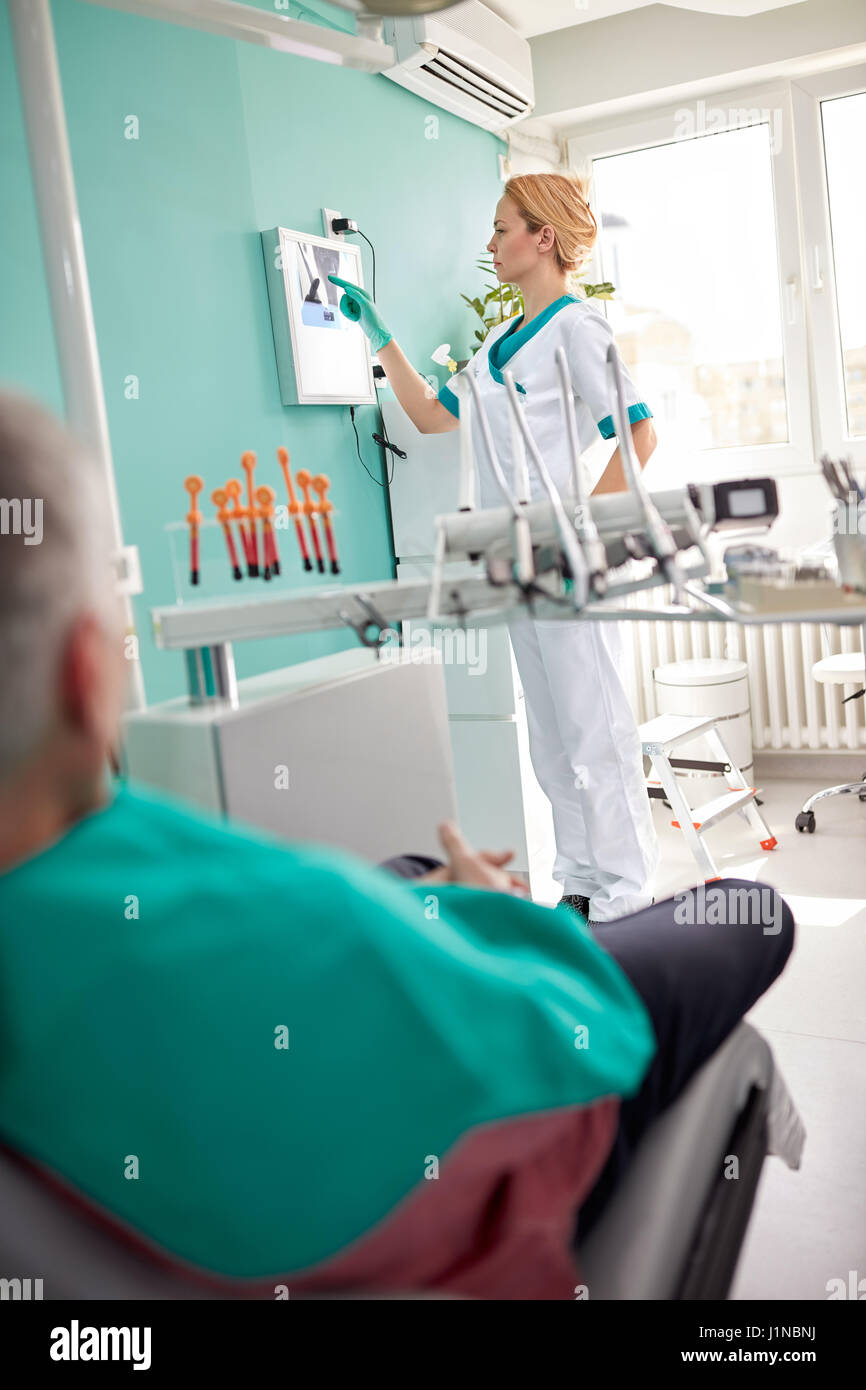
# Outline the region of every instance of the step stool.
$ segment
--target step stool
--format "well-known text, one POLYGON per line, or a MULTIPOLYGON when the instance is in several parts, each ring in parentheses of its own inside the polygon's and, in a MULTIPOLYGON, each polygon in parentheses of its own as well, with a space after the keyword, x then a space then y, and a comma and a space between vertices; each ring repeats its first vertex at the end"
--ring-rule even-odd
POLYGON ((652 799, 666 798, 677 817, 671 824, 681 830, 706 882, 720 878, 717 868, 703 838, 707 831, 731 813, 739 812, 757 833, 762 850, 771 850, 778 844, 756 805, 757 789, 748 785, 742 771, 736 766, 712 717, 699 717, 669 714, 662 714, 642 725, 639 730, 644 755, 650 758, 655 777, 647 781, 648 794, 652 799), (697 807, 690 807, 674 770, 677 765, 726 772, 728 791, 697 807), (670 758, 674 749, 699 737, 704 738, 718 758, 718 764, 697 763, 686 759, 670 758))

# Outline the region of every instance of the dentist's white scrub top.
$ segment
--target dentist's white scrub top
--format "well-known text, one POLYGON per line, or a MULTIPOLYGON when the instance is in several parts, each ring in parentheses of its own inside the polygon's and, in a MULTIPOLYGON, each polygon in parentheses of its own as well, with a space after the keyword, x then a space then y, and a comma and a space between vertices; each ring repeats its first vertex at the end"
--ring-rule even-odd
MULTIPOLYGON (((614 336, 606 317, 589 302, 565 294, 524 327, 521 314, 492 329, 478 353, 459 375, 472 372, 477 382, 499 459, 509 483, 513 485, 512 460, 512 427, 503 375, 505 367, 512 372, 525 409, 528 425, 559 491, 570 491, 571 464, 563 421, 555 352, 562 345, 571 371, 580 450, 585 451, 601 437, 611 440, 615 434, 606 355, 614 336)), ((477 462, 478 506, 503 506, 504 500, 490 469, 478 421, 473 413, 473 450, 477 462)), ((651 416, 623 363, 622 374, 626 402, 631 423, 651 416)), ((439 392, 439 401, 459 419, 459 400, 448 384, 439 392)), ((532 499, 544 496, 543 488, 530 460, 527 461, 532 499)), ((584 467, 584 485, 589 491, 599 477, 588 477, 584 467)))
MULTIPOLYGON (((564 892, 590 898, 589 920, 604 922, 650 905, 648 881, 657 863, 658 851, 645 784, 640 740, 622 680, 620 635, 616 624, 560 620, 538 621, 523 615, 508 625, 525 696, 532 762, 539 783, 552 804, 557 851, 553 874, 564 892)), ((511 419, 502 372, 509 367, 522 395, 529 427, 559 491, 570 491, 571 465, 562 412, 555 350, 562 344, 569 362, 581 452, 615 433, 606 357, 613 334, 605 317, 590 303, 566 294, 524 326, 520 315, 495 328, 464 371, 474 373, 501 466, 510 484, 514 486, 511 419)), ((504 501, 489 466, 476 413, 472 410, 472 434, 480 507, 501 506, 504 501)), ((631 424, 652 414, 623 365, 622 376, 631 424)), ((447 385, 438 394, 443 405, 459 418, 459 399, 447 385)), ((545 495, 530 458, 527 462, 532 499, 545 495)), ((586 492, 599 480, 581 464, 586 492)))

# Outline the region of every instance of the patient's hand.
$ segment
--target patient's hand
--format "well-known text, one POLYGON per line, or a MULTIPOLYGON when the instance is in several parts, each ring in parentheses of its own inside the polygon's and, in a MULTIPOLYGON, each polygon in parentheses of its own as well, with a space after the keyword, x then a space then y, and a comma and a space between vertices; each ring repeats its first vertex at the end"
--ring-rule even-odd
POLYGON ((529 897, 524 883, 516 876, 507 872, 504 867, 514 856, 513 851, 476 851, 469 845, 454 822, 446 822, 438 827, 440 842, 448 863, 415 881, 427 883, 453 883, 476 887, 517 896, 529 897))

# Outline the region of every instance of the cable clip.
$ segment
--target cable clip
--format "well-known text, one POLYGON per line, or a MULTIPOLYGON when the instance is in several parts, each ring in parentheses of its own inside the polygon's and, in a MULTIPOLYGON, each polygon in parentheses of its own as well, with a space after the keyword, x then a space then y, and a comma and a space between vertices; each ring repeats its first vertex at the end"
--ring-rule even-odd
POLYGON ((356 593, 351 596, 363 611, 366 616, 362 619, 353 618, 351 614, 344 609, 338 610, 338 615, 343 622, 353 630, 363 646, 370 648, 381 650, 383 635, 393 633, 399 646, 403 644, 400 634, 386 619, 367 596, 356 593))

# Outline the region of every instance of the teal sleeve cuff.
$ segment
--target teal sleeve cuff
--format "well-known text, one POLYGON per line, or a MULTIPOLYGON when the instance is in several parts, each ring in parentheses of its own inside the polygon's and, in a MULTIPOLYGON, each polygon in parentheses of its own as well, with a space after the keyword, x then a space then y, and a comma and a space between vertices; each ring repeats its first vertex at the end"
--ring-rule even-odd
POLYGON ((453 416, 459 419, 459 400, 456 394, 451 390, 449 386, 443 386, 438 394, 438 399, 453 416))
MULTIPOLYGON (((644 402, 640 402, 629 406, 628 411, 630 424, 634 424, 643 419, 652 418, 652 413, 644 402)), ((613 438, 616 432, 612 415, 608 415, 597 424, 603 438, 608 439, 613 438)))

